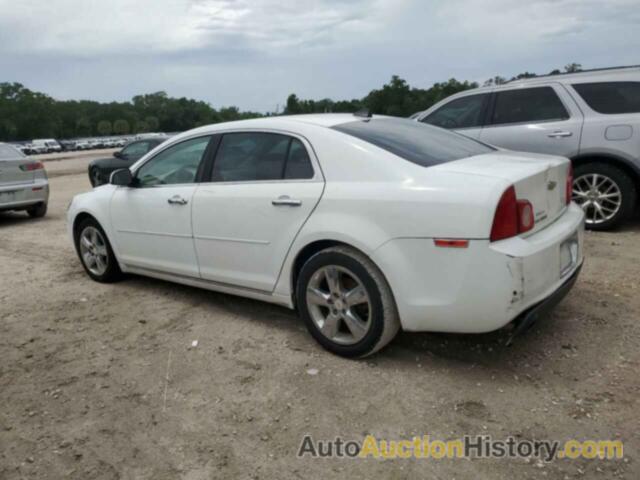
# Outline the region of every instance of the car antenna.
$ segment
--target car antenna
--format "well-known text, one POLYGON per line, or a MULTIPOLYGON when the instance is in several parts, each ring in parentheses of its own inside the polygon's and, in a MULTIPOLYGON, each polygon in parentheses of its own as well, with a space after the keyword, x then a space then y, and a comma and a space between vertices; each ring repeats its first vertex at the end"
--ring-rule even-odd
POLYGON ((371 111, 367 108, 362 108, 354 113, 353 115, 357 117, 365 118, 369 119, 373 116, 372 115, 371 111))

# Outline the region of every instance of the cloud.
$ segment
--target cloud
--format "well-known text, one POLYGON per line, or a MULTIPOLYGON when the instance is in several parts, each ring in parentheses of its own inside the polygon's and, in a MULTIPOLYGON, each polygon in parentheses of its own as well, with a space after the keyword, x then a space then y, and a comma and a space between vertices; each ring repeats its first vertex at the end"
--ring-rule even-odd
POLYGON ((572 62, 580 62, 586 68, 639 63, 640 38, 637 34, 640 16, 639 0, 527 0, 246 0, 0 0, 0 81, 16 81, 59 98, 90 98, 104 101, 129 99, 135 94, 163 90, 174 96, 202 98, 215 106, 230 105, 261 111, 273 110, 292 92, 304 98, 359 98, 388 81, 393 73, 402 76, 412 85, 424 87, 453 77, 481 82, 496 75, 511 76, 524 71, 544 73, 572 62))
POLYGON ((50 0, 46 2, 0 0, 0 38, 5 40, 0 46, 0 50, 16 53, 44 52, 74 55, 158 53, 230 46, 265 51, 304 46, 312 47, 329 43, 338 38, 354 37, 383 26, 388 15, 401 10, 405 0, 353 0, 349 1, 321 0, 299 0, 291 3, 274 0, 113 0, 50 0))

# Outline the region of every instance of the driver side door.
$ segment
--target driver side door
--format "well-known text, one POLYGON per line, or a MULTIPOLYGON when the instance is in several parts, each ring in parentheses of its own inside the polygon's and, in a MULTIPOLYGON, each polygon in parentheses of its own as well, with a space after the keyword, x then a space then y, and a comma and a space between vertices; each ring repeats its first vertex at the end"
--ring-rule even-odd
POLYGON ((208 135, 186 140, 172 145, 162 150, 147 161, 134 172, 134 184, 129 187, 118 187, 111 199, 110 210, 115 239, 122 263, 135 267, 187 276, 198 277, 199 273, 192 235, 191 211, 193 195, 200 179, 203 162, 209 153, 212 136, 208 135))

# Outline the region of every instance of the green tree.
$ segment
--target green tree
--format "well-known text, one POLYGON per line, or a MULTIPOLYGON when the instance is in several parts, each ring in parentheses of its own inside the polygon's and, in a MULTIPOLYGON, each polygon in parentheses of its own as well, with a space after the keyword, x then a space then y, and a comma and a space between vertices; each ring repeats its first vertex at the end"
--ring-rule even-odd
POLYGON ((582 64, 578 63, 573 62, 575 63, 571 63, 567 64, 564 68, 564 71, 568 73, 574 73, 582 71, 582 64))
POLYGON ((147 116, 144 121, 146 124, 148 129, 153 132, 158 130, 160 124, 158 118, 154 116, 147 116))
POLYGON ((134 133, 145 133, 149 131, 149 127, 145 121, 140 120, 136 122, 134 129, 134 133))
POLYGON ((110 121, 106 120, 102 120, 98 122, 97 127, 97 131, 100 135, 105 136, 110 135, 112 131, 112 125, 110 121))
POLYGON ((76 125, 75 131, 78 136, 87 136, 92 134, 91 127, 91 123, 87 117, 82 117, 77 120, 76 125))
POLYGON ((124 135, 129 133, 130 129, 129 123, 127 120, 123 119, 118 119, 114 122, 113 126, 113 130, 115 134, 120 135, 124 135))

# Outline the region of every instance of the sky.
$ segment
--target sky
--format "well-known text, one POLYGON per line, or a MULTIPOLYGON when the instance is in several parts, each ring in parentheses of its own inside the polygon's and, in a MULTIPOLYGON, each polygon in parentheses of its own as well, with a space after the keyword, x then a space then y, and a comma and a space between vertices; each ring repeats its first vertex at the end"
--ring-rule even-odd
POLYGON ((543 73, 575 61, 585 68, 640 64, 640 0, 383 0, 0 0, 0 81, 18 82, 59 99, 89 99, 101 101, 125 101, 137 94, 165 91, 171 96, 184 96, 209 102, 215 108, 234 105, 242 109, 262 112, 280 110, 291 92, 302 98, 360 99, 373 89, 382 87, 395 73, 420 89, 451 78, 481 82, 496 75, 509 77, 524 71, 543 73))

